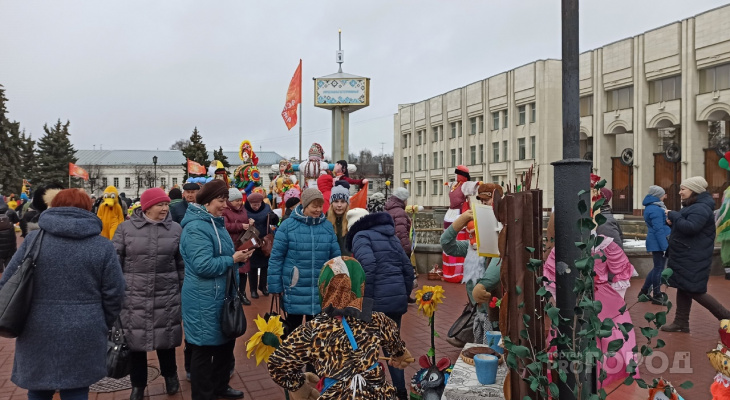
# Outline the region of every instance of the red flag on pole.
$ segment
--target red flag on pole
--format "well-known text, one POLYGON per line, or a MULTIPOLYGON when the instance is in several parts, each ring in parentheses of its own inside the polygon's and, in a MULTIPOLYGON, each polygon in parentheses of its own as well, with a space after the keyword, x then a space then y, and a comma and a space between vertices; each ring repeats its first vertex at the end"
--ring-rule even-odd
POLYGON ((89 175, 87 171, 80 167, 75 165, 74 163, 69 163, 69 176, 72 176, 82 178, 86 181, 88 181, 89 177, 89 175))
POLYGON ((205 175, 207 172, 205 167, 198 163, 194 161, 188 159, 187 162, 187 169, 189 174, 200 175, 205 175))
POLYGON ((300 58, 300 62, 291 80, 287 93, 286 101, 284 109, 282 112, 282 116, 289 130, 297 124, 297 107, 301 102, 301 84, 302 86, 301 75, 302 62, 300 58))

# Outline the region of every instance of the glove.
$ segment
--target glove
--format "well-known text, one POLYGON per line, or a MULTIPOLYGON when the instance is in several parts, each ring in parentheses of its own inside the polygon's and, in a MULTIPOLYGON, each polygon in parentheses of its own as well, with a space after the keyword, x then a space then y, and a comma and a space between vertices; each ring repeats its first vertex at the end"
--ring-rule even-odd
POLYGON ((403 354, 398 357, 391 357, 389 364, 394 367, 400 369, 404 369, 410 364, 415 361, 408 349, 405 349, 403 354))
POLYGON ((320 394, 316 387, 320 379, 314 374, 310 372, 305 372, 305 383, 297 390, 293 392, 290 392, 290 398, 293 400, 315 400, 319 398, 320 394))
POLYGON ((484 285, 479 283, 475 285, 474 289, 472 291, 472 295, 474 300, 477 304, 484 303, 489 303, 491 299, 491 294, 486 289, 484 285))

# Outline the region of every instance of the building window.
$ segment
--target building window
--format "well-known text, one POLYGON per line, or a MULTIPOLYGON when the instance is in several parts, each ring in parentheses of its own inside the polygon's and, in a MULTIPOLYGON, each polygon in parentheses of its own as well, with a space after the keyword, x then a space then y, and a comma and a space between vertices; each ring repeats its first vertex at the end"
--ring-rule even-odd
POLYGON ((451 167, 455 167, 457 165, 456 162, 456 149, 451 149, 451 167))
POLYGON ((531 112, 530 121, 531 123, 535 123, 536 121, 536 103, 534 102, 530 104, 530 108, 531 112))
POLYGON ((477 132, 478 119, 477 117, 474 117, 470 118, 470 125, 471 129, 470 131, 470 135, 475 135, 477 132))
POLYGON ((371 180, 369 181, 368 182, 368 190, 371 191, 373 190, 373 181, 371 180))
POLYGON ((138 188, 142 188, 142 181, 143 181, 141 176, 138 176, 137 182, 137 186, 138 188))
POLYGON ((672 77, 649 82, 649 103, 651 104, 663 101, 668 101, 681 98, 681 77, 679 76, 672 77))
POLYGON ((407 134, 403 134, 402 137, 402 146, 403 148, 407 148, 408 146, 408 136, 407 134))
POLYGON ((461 165, 463 164, 463 157, 462 159, 463 152, 463 148, 460 147, 458 150, 458 164, 461 165))
POLYGON ((433 142, 436 142, 443 139, 442 132, 442 127, 440 126, 434 126, 432 129, 433 138, 433 142))
POLYGON ((166 187, 166 178, 161 176, 160 181, 161 186, 166 187))
POLYGON ((476 146, 470 146, 470 165, 475 165, 476 163, 476 146))
POLYGON ((420 153, 417 157, 417 171, 421 171, 422 169, 422 156, 420 153))
POLYGON ((439 193, 439 187, 441 186, 439 180, 432 180, 432 195, 438 195, 439 193))
POLYGON ((105 177, 103 177, 102 180, 102 187, 106 188, 108 185, 108 179, 105 177))
POLYGON ((503 141, 503 161, 507 161, 509 160, 508 145, 508 141, 503 141))
POLYGON ((443 156, 443 151, 440 151, 439 154, 439 163, 438 163, 442 169, 444 166, 443 156))
POLYGON ((418 181, 417 184, 417 196, 424 196, 425 194, 426 181, 418 181))
POLYGON ((438 167, 438 152, 433 152, 432 167, 432 169, 437 169, 438 167))
POLYGON ((418 145, 420 145, 424 144, 424 141, 425 131, 421 130, 422 131, 418 131, 418 145))
POLYGON ((498 130, 499 128, 499 112, 494 112, 492 113, 493 125, 492 130, 498 130))
POLYGON ((481 144, 479 146, 479 163, 482 164, 484 163, 484 146, 485 145, 481 144))
POLYGON ((178 178, 172 178, 172 185, 175 186, 178 184, 178 178))
POLYGON ((580 98, 580 115, 581 117, 594 115, 593 114, 593 95, 588 95, 590 96, 585 96, 580 98))
POLYGON ((520 105, 522 106, 518 106, 518 125, 524 125, 526 122, 526 106, 524 105, 520 105))
POLYGON ((458 137, 462 137, 463 135, 463 129, 462 122, 458 122, 457 133, 458 131, 458 137))
POLYGON ((120 178, 116 177, 114 178, 113 179, 113 186, 117 188, 119 188, 119 179, 120 178))
POLYGON ((507 128, 509 126, 508 117, 508 111, 506 108, 503 113, 503 122, 502 126, 505 128, 507 128))
POLYGON ((451 139, 453 139, 457 137, 457 122, 452 122, 451 125, 451 139))
POLYGON ((439 181, 440 186, 439 191, 439 195, 443 195, 444 193, 444 186, 445 186, 443 181, 442 179, 440 180, 439 181))
POLYGON ((408 157, 403 157, 403 172, 408 172, 408 157))
POLYGON ((500 181, 499 176, 492 176, 491 178, 493 183, 498 184, 500 184, 500 181))
POLYGON ((519 138, 518 141, 518 159, 523 161, 526 157, 526 147, 525 138, 519 138))
POLYGON ((727 64, 701 70, 699 71, 700 85, 700 93, 708 93, 717 90, 721 90, 730 88, 730 64, 727 64))
POLYGON ((131 178, 127 177, 125 179, 125 188, 131 188, 131 178))
POLYGON ((611 111, 624 109, 628 109, 633 107, 633 86, 623 87, 625 88, 615 89, 607 92, 607 111, 611 111))
POLYGON ((483 133, 484 131, 484 125, 483 116, 479 116, 478 118, 477 116, 478 132, 479 133, 483 133))
POLYGON ((500 162, 499 153, 499 144, 498 142, 494 142, 493 145, 493 160, 491 160, 495 163, 500 162))
POLYGON ((536 158, 536 138, 535 136, 531 136, 530 138, 531 154, 531 158, 534 159, 536 158))

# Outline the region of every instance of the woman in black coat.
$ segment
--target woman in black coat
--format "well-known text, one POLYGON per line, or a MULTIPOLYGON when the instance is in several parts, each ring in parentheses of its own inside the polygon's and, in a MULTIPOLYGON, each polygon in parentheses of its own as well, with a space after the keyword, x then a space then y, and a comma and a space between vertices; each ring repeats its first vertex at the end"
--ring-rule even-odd
MULTIPOLYGON (((270 206, 263 202, 264 196, 260 193, 253 193, 248 196, 244 206, 249 217, 255 221, 254 225, 259 232, 261 240, 269 233, 273 233, 275 229, 271 228, 278 225, 278 216, 272 211, 270 206)), ((258 291, 259 289, 264 296, 268 296, 267 283, 268 265, 269 257, 264 255, 261 249, 256 249, 250 259, 249 284, 251 294, 251 298, 259 298, 258 291), (259 279, 259 270, 262 272, 259 279)))
POLYGON ((693 299, 708 310, 719 320, 730 318, 730 311, 721 305, 717 300, 707 293, 707 283, 709 278, 715 241, 714 201, 706 189, 708 184, 704 178, 698 176, 685 179, 680 186, 680 194, 683 208, 679 211, 667 211, 667 217, 671 226, 668 251, 669 255, 668 266, 674 273, 669 279, 669 285, 677 288, 676 312, 674 323, 661 327, 663 331, 689 333, 689 315, 693 299))

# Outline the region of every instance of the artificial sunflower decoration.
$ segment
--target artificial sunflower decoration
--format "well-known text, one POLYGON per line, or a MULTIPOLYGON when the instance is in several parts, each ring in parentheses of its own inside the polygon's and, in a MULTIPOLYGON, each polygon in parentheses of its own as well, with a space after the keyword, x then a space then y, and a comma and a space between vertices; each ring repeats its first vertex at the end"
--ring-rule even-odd
POLYGON ((269 318, 268 322, 259 315, 254 321, 259 329, 246 343, 247 356, 249 359, 254 352, 256 356, 256 365, 258 366, 261 361, 268 362, 269 358, 279 346, 281 343, 281 337, 285 332, 279 315, 269 318))
POLYGON ((416 292, 416 302, 420 308, 418 308, 427 318, 432 318, 438 304, 443 303, 444 295, 444 289, 440 286, 422 286, 424 287, 416 292))

